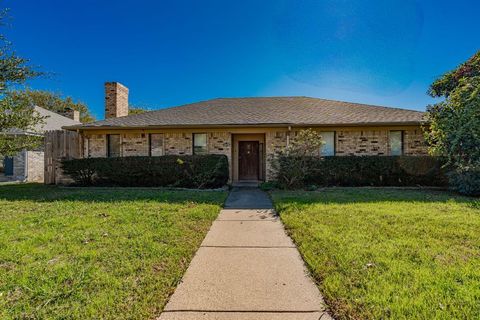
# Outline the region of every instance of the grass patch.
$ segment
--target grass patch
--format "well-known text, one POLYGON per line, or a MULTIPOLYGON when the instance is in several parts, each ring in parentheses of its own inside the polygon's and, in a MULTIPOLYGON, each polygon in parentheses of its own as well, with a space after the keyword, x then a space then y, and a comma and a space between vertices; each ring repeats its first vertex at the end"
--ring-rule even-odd
POLYGON ((480 201, 443 192, 411 190, 336 188, 317 192, 273 192, 272 196, 282 220, 298 247, 335 316, 339 319, 480 319, 480 201))
POLYGON ((7 185, 0 188, 0 319, 152 319, 159 314, 184 272, 225 200, 226 192, 206 191, 177 191, 142 189, 61 188, 38 185, 7 185))

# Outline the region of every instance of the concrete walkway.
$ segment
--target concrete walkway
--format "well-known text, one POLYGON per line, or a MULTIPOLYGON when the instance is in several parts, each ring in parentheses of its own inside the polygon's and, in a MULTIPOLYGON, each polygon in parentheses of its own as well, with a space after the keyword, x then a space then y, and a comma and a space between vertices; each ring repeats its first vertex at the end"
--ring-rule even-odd
POLYGON ((211 228, 192 261, 182 280, 158 320, 224 320, 228 319, 251 320, 308 320, 331 319, 325 311, 323 300, 317 288, 309 277, 299 253, 289 237, 285 234, 282 223, 275 214, 270 200, 266 194, 258 189, 237 188, 231 192, 224 208, 211 228))

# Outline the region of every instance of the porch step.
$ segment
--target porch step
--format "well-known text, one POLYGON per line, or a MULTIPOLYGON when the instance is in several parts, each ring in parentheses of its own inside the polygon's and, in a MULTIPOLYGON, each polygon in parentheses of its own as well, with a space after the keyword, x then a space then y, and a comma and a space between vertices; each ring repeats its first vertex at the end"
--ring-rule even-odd
POLYGON ((250 188, 257 188, 261 182, 262 181, 258 181, 254 180, 256 181, 237 181, 232 183, 232 187, 243 188, 241 187, 250 188))

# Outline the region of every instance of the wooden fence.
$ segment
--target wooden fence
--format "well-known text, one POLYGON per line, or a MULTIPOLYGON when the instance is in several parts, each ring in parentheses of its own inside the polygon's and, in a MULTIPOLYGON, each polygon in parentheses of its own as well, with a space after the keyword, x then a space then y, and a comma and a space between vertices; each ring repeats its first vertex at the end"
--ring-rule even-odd
POLYGON ((68 177, 64 176, 61 166, 61 159, 70 159, 81 158, 83 154, 83 142, 79 133, 73 131, 59 130, 45 132, 45 153, 44 184, 61 184, 71 181, 68 177))

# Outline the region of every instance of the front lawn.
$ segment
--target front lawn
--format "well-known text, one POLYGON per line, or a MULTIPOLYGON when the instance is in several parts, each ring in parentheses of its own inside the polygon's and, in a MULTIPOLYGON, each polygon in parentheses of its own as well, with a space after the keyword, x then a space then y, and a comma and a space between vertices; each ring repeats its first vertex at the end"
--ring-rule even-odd
POLYGON ((443 192, 411 190, 350 188, 337 188, 314 192, 273 192, 272 197, 286 227, 299 249, 335 316, 339 319, 480 319, 480 201, 443 192))
POLYGON ((205 191, 169 191, 154 189, 61 188, 38 185, 0 185, 0 319, 152 319, 159 315, 168 298, 181 278, 190 261, 220 209, 227 192, 205 191))

